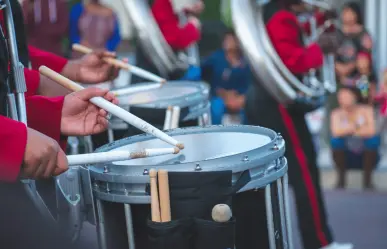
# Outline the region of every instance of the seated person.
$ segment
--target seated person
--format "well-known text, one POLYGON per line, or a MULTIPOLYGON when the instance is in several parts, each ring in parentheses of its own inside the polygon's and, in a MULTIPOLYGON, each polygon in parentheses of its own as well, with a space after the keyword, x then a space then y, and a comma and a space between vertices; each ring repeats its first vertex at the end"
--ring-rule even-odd
POLYGON ((378 103, 379 105, 379 127, 378 125, 379 131, 383 131, 386 129, 387 125, 387 77, 387 71, 386 69, 383 73, 383 77, 381 82, 380 83, 380 88, 374 98, 374 102, 378 103))
POLYGON ((221 124, 223 116, 227 111, 234 113, 241 113, 243 121, 244 117, 243 110, 245 99, 245 95, 247 91, 250 80, 250 69, 241 52, 236 35, 233 31, 229 31, 224 35, 223 48, 215 52, 201 64, 201 68, 204 79, 208 79, 211 86, 211 104, 212 124, 221 124))
POLYGON ((335 162, 338 174, 338 188, 345 188, 345 172, 347 167, 346 160, 347 152, 354 153, 363 153, 363 167, 364 171, 363 178, 363 186, 368 189, 372 188, 372 178, 371 180, 372 171, 377 164, 378 150, 380 143, 380 139, 376 131, 374 112, 372 107, 361 103, 362 98, 359 88, 344 86, 338 91, 338 99, 339 107, 334 110, 331 115, 331 134, 332 132, 331 144, 334 162, 335 162))
POLYGON ((342 80, 342 84, 348 86, 352 86, 357 87, 360 91, 365 103, 373 104, 373 96, 375 96, 376 89, 376 85, 377 81, 372 69, 372 59, 370 53, 363 52, 359 52, 356 59, 356 69, 353 74, 347 77, 342 80))

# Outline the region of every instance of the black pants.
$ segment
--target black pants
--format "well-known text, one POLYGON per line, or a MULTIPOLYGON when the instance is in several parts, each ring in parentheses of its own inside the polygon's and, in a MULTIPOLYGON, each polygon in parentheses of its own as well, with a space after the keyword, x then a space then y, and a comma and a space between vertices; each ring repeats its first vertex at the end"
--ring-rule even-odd
POLYGON ((0 247, 6 249, 79 249, 91 249, 91 247, 84 245, 72 245, 69 238, 65 237, 65 233, 61 231, 56 227, 46 222, 35 207, 32 202, 28 197, 21 183, 17 183, 13 184, 0 184, 0 194, 1 198, 0 213, 0 247))
MULTIPOLYGON (((256 100, 252 101, 248 100, 246 108, 247 121, 251 125, 262 126, 281 133, 286 142, 286 151, 285 155, 288 161, 289 169, 288 173, 289 177, 289 182, 294 191, 297 208, 297 215, 302 237, 303 244, 305 249, 317 249, 329 244, 332 242, 332 235, 327 223, 327 218, 320 183, 313 141, 305 120, 304 114, 299 112, 282 109, 274 100, 261 102, 256 100)), ((234 208, 234 213, 237 219, 236 240, 236 248, 241 249, 248 249, 269 248, 268 242, 265 204, 263 191, 251 191, 239 194, 235 197, 234 208)))

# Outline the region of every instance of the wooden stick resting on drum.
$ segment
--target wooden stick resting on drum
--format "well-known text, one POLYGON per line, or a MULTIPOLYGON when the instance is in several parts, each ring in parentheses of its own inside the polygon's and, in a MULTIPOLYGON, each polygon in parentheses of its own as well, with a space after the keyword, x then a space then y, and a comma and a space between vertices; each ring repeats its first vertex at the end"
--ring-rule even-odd
POLYGON ((174 129, 179 127, 180 115, 180 107, 178 106, 173 106, 171 122, 171 129, 174 129))
MULTIPOLYGON (((110 64, 118 67, 122 69, 127 70, 136 75, 152 81, 158 82, 162 84, 166 82, 166 80, 154 74, 140 68, 131 65, 122 61, 116 59, 110 58, 104 58, 104 61, 110 64)), ((72 49, 75 51, 86 54, 91 53, 93 50, 85 46, 78 44, 73 44, 72 49)))
MULTIPOLYGON (((116 116, 121 119, 146 133, 151 134, 160 139, 180 149, 184 149, 184 145, 160 130, 134 115, 127 111, 117 106, 101 97, 95 97, 89 100, 97 106, 116 116)), ((80 85, 74 82, 50 69, 42 65, 39 69, 40 73, 53 80, 70 90, 75 91, 83 90, 85 88, 80 85)))
POLYGON ((159 88, 163 86, 163 84, 151 84, 153 85, 137 86, 128 87, 116 90, 110 91, 113 93, 117 96, 124 95, 132 94, 133 93, 137 93, 139 92, 151 90, 159 88))
POLYGON ((169 106, 166 111, 166 115, 165 117, 163 130, 167 130, 171 128, 171 124, 172 112, 172 108, 173 107, 169 106))
POLYGON ((164 170, 159 170, 158 174, 159 186, 160 205, 161 217, 161 221, 163 222, 167 222, 171 221, 170 197, 169 188, 168 171, 164 170))
POLYGON ((156 149, 145 149, 141 151, 115 151, 96 153, 73 155, 67 156, 69 166, 81 165, 86 164, 100 163, 129 160, 140 158, 152 157, 171 154, 178 154, 180 150, 177 148, 160 148, 156 149))
POLYGON ((151 169, 149 172, 150 179, 151 195, 151 211, 152 221, 155 222, 161 222, 160 213, 160 209, 158 193, 157 178, 157 172, 155 169, 151 169))

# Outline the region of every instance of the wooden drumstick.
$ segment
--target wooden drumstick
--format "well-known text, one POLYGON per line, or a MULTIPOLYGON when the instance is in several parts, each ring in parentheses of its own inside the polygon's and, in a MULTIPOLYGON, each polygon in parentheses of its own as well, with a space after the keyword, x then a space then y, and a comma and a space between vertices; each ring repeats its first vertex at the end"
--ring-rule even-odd
POLYGON ((158 174, 159 186, 160 205, 161 215, 161 221, 163 222, 167 222, 171 221, 170 197, 169 188, 168 171, 164 170, 159 170, 158 174))
MULTIPOLYGON (((166 82, 166 80, 152 73, 137 67, 131 65, 120 60, 119 60, 112 58, 107 58, 109 57, 102 59, 106 62, 110 64, 131 72, 134 74, 149 80, 157 82, 162 83, 162 84, 166 82)), ((73 44, 72 49, 75 51, 86 54, 93 52, 93 50, 85 46, 78 44, 73 44)))
POLYGON ((157 172, 155 169, 151 169, 149 172, 150 179, 151 195, 151 217, 153 222, 161 222, 160 215, 160 209, 158 193, 157 178, 157 172))
POLYGON ((89 164, 110 162, 121 161, 136 159, 140 158, 153 157, 165 155, 178 154, 180 149, 176 148, 156 148, 154 149, 145 149, 137 151, 126 151, 122 150, 118 151, 114 151, 95 153, 72 155, 67 156, 68 164, 70 166, 75 166, 89 164))
MULTIPOLYGON (((127 111, 101 97, 95 97, 91 99, 90 98, 90 102, 123 120, 146 133, 151 134, 160 139, 180 149, 180 150, 184 149, 184 145, 160 130, 150 124, 127 111)), ((79 91, 85 89, 85 88, 78 84, 63 76, 48 68, 42 65, 39 69, 40 73, 53 80, 60 84, 66 88, 73 91, 79 91)))

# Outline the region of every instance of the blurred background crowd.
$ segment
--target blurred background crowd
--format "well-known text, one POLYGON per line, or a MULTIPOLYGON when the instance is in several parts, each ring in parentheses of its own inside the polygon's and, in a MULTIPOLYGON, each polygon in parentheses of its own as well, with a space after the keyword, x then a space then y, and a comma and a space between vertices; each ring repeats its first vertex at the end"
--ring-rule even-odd
MULTIPOLYGON (((364 169, 363 186, 371 189, 371 173, 379 163, 383 169, 383 154, 378 152, 383 146, 387 112, 387 72, 374 61, 376 49, 372 35, 365 26, 365 1, 335 1, 340 18, 340 45, 335 58, 336 76, 340 91, 329 96, 326 106, 310 114, 306 117, 316 138, 316 147, 319 152, 320 167, 331 168, 335 164, 338 175, 337 187, 344 187, 346 168, 364 169), (373 137, 363 144, 352 139, 348 150, 343 154, 344 140, 338 138, 352 133, 348 131, 338 131, 335 127, 339 127, 343 117, 338 114, 341 106, 350 104, 353 95, 347 91, 349 86, 355 86, 359 91, 353 101, 372 110, 369 118, 376 121, 368 124, 376 127, 371 133, 360 135, 364 138, 373 137)), ((105 48, 111 51, 117 51, 119 56, 128 57, 130 62, 135 62, 135 51, 136 42, 134 30, 120 1, 96 0, 21 0, 27 28, 29 44, 65 57, 75 58, 81 55, 71 51, 71 44, 79 43, 94 49, 105 48)), ((232 29, 230 0, 208 0, 201 14, 202 37, 199 43, 200 53, 202 60, 201 66, 203 78, 211 85, 212 120, 214 124, 229 123, 244 123, 244 98, 252 77, 249 67, 241 52, 237 38, 232 29), (223 70, 230 65, 231 71, 223 70)), ((130 80, 128 75, 123 75, 116 81, 126 81, 130 80)), ((348 118, 348 122, 365 122, 348 118)), ((382 181, 378 181, 381 187, 384 187, 382 181)))

